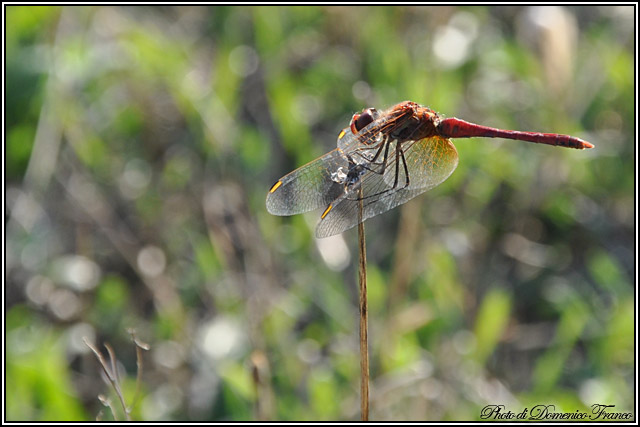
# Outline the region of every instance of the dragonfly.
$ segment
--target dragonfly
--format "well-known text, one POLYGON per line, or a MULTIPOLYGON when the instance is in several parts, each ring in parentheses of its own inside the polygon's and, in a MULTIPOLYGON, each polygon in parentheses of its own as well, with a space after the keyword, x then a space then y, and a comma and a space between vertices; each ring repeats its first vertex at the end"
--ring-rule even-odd
POLYGON ((280 178, 268 191, 266 205, 268 212, 275 215, 288 216, 324 208, 316 229, 316 237, 323 238, 342 233, 363 221, 392 209, 441 184, 453 173, 458 163, 458 153, 450 138, 487 137, 510 139, 577 149, 594 148, 593 144, 570 135, 505 130, 479 125, 455 118, 446 118, 431 109, 410 101, 404 101, 384 111, 369 108, 353 115, 350 124, 338 134, 337 148, 280 178))

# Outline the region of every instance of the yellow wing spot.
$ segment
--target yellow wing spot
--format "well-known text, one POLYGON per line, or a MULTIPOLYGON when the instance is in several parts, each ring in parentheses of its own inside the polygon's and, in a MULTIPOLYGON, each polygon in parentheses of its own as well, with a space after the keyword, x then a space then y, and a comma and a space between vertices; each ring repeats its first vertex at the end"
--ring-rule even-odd
POLYGON ((282 181, 278 181, 273 185, 269 191, 269 193, 273 193, 274 192, 282 185, 282 181))
POLYGON ((326 209, 321 216, 321 219, 324 219, 328 213, 332 210, 333 206, 331 203, 326 209))
POLYGON ((346 131, 343 129, 340 133, 338 137, 338 139, 340 139, 345 135, 346 131))

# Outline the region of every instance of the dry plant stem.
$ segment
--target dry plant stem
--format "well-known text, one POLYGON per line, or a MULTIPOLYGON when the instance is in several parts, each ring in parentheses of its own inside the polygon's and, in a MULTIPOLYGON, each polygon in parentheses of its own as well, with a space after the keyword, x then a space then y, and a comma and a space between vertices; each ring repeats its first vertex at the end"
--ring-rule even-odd
MULTIPOLYGON (((103 405, 109 408, 114 419, 114 421, 119 421, 116 410, 115 409, 112 404, 110 399, 103 395, 99 395, 98 398, 103 405)), ((105 413, 101 410, 96 418, 97 421, 99 417, 101 421, 104 414, 105 413)))
MULTIPOLYGON (((111 347, 107 344, 105 344, 111 360, 109 365, 102 354, 92 345, 88 341, 86 337, 82 339, 88 347, 92 350, 98 359, 105 373, 116 393, 123 408, 127 421, 131 421, 130 411, 127 407, 120 386, 117 371, 115 355, 111 347)), ((109 404, 108 405, 112 412, 115 419, 116 415, 113 407, 109 404)))
POLYGON ((136 404, 140 396, 140 393, 142 381, 143 365, 142 350, 148 351, 151 347, 147 344, 137 339, 136 333, 134 329, 131 328, 126 331, 130 334, 131 338, 135 345, 136 349, 136 360, 137 368, 136 387, 136 391, 131 407, 135 407, 136 404))
POLYGON ((359 286, 360 330, 361 382, 361 421, 368 421, 369 417, 369 367, 368 344, 368 309, 367 296, 366 273, 366 251, 364 227, 362 219, 363 206, 362 189, 360 189, 359 216, 358 234, 359 242, 359 286))
POLYGON ((128 408, 125 402, 123 393, 120 386, 120 381, 118 371, 116 364, 116 359, 115 354, 112 348, 109 344, 104 344, 108 351, 111 363, 111 367, 113 375, 115 378, 115 382, 111 382, 114 388, 122 406, 124 410, 127 421, 131 421, 130 412, 130 408, 128 408))

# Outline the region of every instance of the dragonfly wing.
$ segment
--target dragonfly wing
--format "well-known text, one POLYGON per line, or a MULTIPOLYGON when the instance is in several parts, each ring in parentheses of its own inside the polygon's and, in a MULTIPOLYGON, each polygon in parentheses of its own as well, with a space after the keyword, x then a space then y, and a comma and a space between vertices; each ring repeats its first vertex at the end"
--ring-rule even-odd
POLYGON ((438 136, 434 136, 416 141, 410 141, 402 144, 402 152, 407 165, 405 171, 403 159, 396 154, 395 145, 389 156, 391 163, 385 170, 384 177, 385 182, 390 186, 402 187, 407 186, 407 190, 420 189, 428 190, 444 182, 453 172, 457 166, 458 162, 457 150, 449 139, 438 136), (398 162, 396 171, 396 159, 398 162), (396 173, 398 177, 396 185, 396 173), (406 171, 409 176, 408 181, 406 171))
MULTIPOLYGON (((458 163, 457 151, 449 139, 435 136, 408 143, 404 143, 402 149, 405 158, 404 163, 399 154, 396 156, 395 147, 389 149, 388 162, 383 174, 373 168, 362 176, 361 181, 363 196, 363 220, 376 216, 406 202, 443 182, 453 173, 458 163), (406 184, 407 170, 409 177, 409 185, 406 184), (400 160, 396 170, 396 159, 400 160), (404 165, 406 161, 406 172, 404 165)), ((329 210, 324 213, 316 230, 316 237, 326 237, 340 233, 358 224, 358 216, 359 202, 357 197, 345 195, 341 198, 335 199, 329 210)))
POLYGON ((289 173, 274 184, 269 191, 266 200, 266 207, 271 214, 285 216, 302 213, 326 206, 340 196, 344 191, 344 185, 331 180, 331 173, 336 172, 340 167, 348 168, 348 161, 339 149, 334 150, 289 173))
MULTIPOLYGON (((344 198, 334 202, 330 210, 320 221, 316 229, 316 237, 321 238, 327 237, 341 233, 352 228, 358 224, 358 208, 359 201, 354 198, 352 199, 344 198)), ((363 221, 393 208, 425 192, 428 189, 420 189, 410 190, 404 189, 397 192, 402 194, 402 199, 397 198, 383 197, 371 202, 364 201, 363 221)))

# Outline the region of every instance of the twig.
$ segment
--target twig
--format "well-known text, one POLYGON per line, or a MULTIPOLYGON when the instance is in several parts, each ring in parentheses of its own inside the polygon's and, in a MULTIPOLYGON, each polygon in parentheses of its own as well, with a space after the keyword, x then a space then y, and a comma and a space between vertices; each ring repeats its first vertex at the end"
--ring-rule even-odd
MULTIPOLYGON (((107 344, 105 344, 110 357, 110 365, 106 360, 102 354, 88 341, 86 337, 83 337, 83 340, 88 347, 92 350, 100 362, 101 366, 117 395, 123 408, 127 421, 131 421, 130 410, 126 405, 122 391, 120 387, 116 364, 115 355, 111 347, 107 344)), ((115 420, 116 418, 116 412, 108 399, 100 397, 100 400, 110 408, 115 420)))
MULTIPOLYGON (((115 421, 119 421, 118 416, 117 418, 117 413, 111 402, 111 400, 105 396, 101 394, 97 397, 103 405, 109 408, 115 421)), ((105 413, 101 410, 96 418, 96 421, 101 421, 104 414, 105 413)))
POLYGON ((359 247, 359 290, 360 324, 360 355, 361 359, 360 363, 361 367, 361 421, 368 421, 369 417, 369 367, 368 344, 368 309, 367 296, 366 273, 366 249, 363 219, 363 197, 362 188, 360 188, 359 217, 358 233, 359 247))
POLYGON ((131 407, 135 407, 136 404, 140 396, 140 392, 141 388, 143 367, 142 350, 148 351, 151 347, 149 345, 139 340, 136 335, 135 329, 129 328, 127 331, 130 335, 136 347, 136 362, 137 366, 136 387, 136 391, 131 407))
POLYGON ((120 381, 115 354, 111 346, 107 342, 104 345, 108 352, 110 357, 112 373, 115 378, 115 380, 112 384, 114 388, 122 406, 124 410, 127 421, 131 421, 130 414, 131 410, 126 404, 122 390, 120 386, 120 381))
POLYGON ((266 419, 263 408, 265 404, 262 391, 261 391, 263 379, 261 373, 264 367, 265 358, 261 351, 254 350, 250 357, 250 360, 255 396, 254 418, 261 421, 265 421, 266 419))

